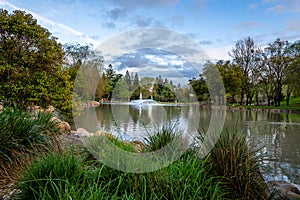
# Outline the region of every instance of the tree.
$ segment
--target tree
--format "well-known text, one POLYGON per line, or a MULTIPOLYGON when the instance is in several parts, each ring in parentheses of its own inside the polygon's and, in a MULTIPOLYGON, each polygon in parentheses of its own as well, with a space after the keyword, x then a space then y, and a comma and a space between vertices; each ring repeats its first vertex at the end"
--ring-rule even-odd
POLYGON ((286 84, 286 105, 289 105, 290 96, 292 95, 292 92, 297 92, 298 89, 299 91, 300 85, 300 41, 296 41, 296 42, 292 44, 289 48, 289 55, 290 61, 288 66, 287 67, 285 76, 284 81, 285 86, 286 84))
POLYGON ((37 24, 37 22, 31 15, 19 10, 13 11, 11 14, 1 8, 0 13, 0 99, 6 101, 15 101, 21 108, 31 104, 36 104, 42 106, 52 105, 64 111, 70 111, 71 107, 71 91, 70 76, 62 68, 64 53, 61 44, 56 41, 57 39, 46 29, 37 24))
POLYGON ((203 72, 203 76, 205 80, 205 82, 208 88, 211 101, 215 101, 213 102, 220 104, 218 105, 223 105, 225 102, 225 90, 222 78, 219 75, 220 71, 219 73, 217 66, 216 68, 216 65, 209 61, 204 64, 203 72))
POLYGON ((205 82, 205 80, 201 74, 200 74, 198 79, 194 78, 189 80, 189 83, 194 91, 194 92, 197 97, 198 101, 208 101, 208 98, 209 94, 207 86, 205 82))
POLYGON ((138 73, 135 73, 134 80, 133 81, 133 85, 136 87, 138 87, 140 83, 139 84, 139 80, 138 73))
POLYGON ((125 79, 125 81, 127 85, 128 89, 130 89, 132 84, 131 78, 128 70, 126 70, 126 73, 124 77, 125 79))
POLYGON ((242 81, 241 76, 242 78, 242 72, 240 68, 240 67, 235 64, 231 64, 230 61, 226 61, 220 60, 216 63, 216 66, 221 74, 225 89, 227 94, 228 94, 233 98, 240 93, 242 85, 242 81))
POLYGON ((125 99, 127 102, 128 98, 129 100, 130 92, 128 88, 128 85, 126 83, 125 78, 120 78, 118 82, 116 84, 112 94, 112 98, 114 98, 114 100, 124 101, 125 99))
POLYGON ((248 37, 243 40, 238 40, 235 46, 229 54, 233 59, 234 63, 241 68, 242 74, 242 83, 241 92, 240 97, 241 95, 240 103, 243 103, 244 96, 245 94, 247 95, 246 104, 249 104, 249 99, 251 99, 253 95, 251 91, 250 91, 252 83, 251 77, 253 73, 253 71, 259 67, 259 63, 257 59, 257 56, 260 52, 259 48, 255 45, 254 40, 250 37, 248 37))
POLYGON ((114 70, 112 65, 110 63, 109 65, 105 70, 105 76, 107 79, 108 86, 105 88, 107 88, 106 95, 105 95, 108 100, 111 100, 113 91, 120 78, 122 77, 122 74, 117 74, 115 70, 114 70))
POLYGON ((280 102, 283 98, 282 92, 282 88, 284 81, 285 74, 290 62, 289 55, 289 49, 290 43, 289 45, 288 41, 283 41, 278 38, 274 42, 270 44, 265 48, 264 54, 266 69, 265 67, 267 76, 269 76, 273 78, 274 90, 274 102, 275 106, 280 106, 280 102))
POLYGON ((68 43, 63 45, 63 49, 65 53, 64 60, 64 66, 66 70, 68 70, 71 77, 72 82, 74 82, 76 78, 77 74, 78 71, 83 64, 88 61, 90 62, 94 62, 94 67, 96 64, 96 68, 97 66, 99 72, 103 72, 103 57, 99 51, 95 50, 91 44, 87 45, 81 45, 77 43, 68 43))

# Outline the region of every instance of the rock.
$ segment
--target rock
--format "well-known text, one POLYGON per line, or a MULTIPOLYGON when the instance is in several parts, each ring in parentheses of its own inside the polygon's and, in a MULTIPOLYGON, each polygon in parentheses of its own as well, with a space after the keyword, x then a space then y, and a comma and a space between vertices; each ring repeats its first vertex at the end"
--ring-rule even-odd
POLYGON ((52 117, 51 120, 57 122, 57 123, 61 123, 63 121, 61 120, 60 119, 56 117, 52 117))
POLYGON ((142 152, 147 146, 148 145, 143 142, 138 140, 135 140, 130 143, 133 145, 137 152, 142 152))
POLYGON ((54 107, 50 105, 51 106, 47 106, 49 107, 44 111, 51 113, 55 111, 55 108, 54 107))
POLYGON ((95 134, 94 132, 94 136, 106 135, 105 134, 107 133, 103 130, 98 130, 95 134))
POLYGON ((99 102, 95 101, 93 103, 94 106, 99 106, 101 104, 99 102))
POLYGON ((268 182, 269 192, 271 196, 273 192, 273 196, 272 199, 277 200, 300 200, 300 192, 297 187, 292 184, 282 180, 277 180, 279 181, 270 181, 268 182))
POLYGON ((75 136, 84 137, 90 137, 94 136, 94 133, 90 133, 86 130, 83 128, 78 128, 76 131, 75 136))
POLYGON ((68 122, 63 121, 59 124, 60 132, 63 133, 69 133, 71 131, 71 127, 68 122))
POLYGON ((69 133, 71 131, 71 127, 68 122, 63 121, 56 117, 52 117, 52 121, 56 122, 58 124, 60 131, 60 133, 69 133))

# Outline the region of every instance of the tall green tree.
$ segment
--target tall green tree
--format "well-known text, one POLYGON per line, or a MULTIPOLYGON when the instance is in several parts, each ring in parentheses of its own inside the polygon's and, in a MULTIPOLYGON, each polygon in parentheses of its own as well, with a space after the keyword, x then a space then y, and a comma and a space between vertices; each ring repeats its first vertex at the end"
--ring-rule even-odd
POLYGON ((246 37, 245 39, 237 41, 236 45, 235 46, 229 54, 233 59, 233 62, 238 66, 239 66, 242 72, 242 84, 240 96, 241 96, 240 103, 243 103, 245 93, 246 95, 246 104, 249 104, 253 94, 251 91, 251 87, 254 83, 252 81, 251 77, 253 73, 256 69, 260 67, 260 62, 258 62, 257 57, 259 53, 260 55, 260 50, 259 48, 251 37, 246 37))
POLYGON ((275 106, 280 106, 280 102, 283 98, 282 89, 284 82, 284 78, 288 67, 290 62, 290 58, 289 49, 290 45, 288 41, 284 41, 277 38, 274 42, 268 45, 265 49, 264 53, 266 69, 265 73, 273 78, 274 92, 274 102, 275 106))
POLYGON ((83 64, 87 62, 93 62, 98 71, 101 72, 103 71, 103 57, 101 53, 93 48, 93 45, 89 44, 83 45, 81 45, 77 43, 68 43, 63 45, 63 49, 65 53, 64 58, 64 67, 69 73, 73 82, 75 81, 78 71, 83 64))
POLYGON ((286 105, 289 105, 289 101, 292 94, 294 92, 295 94, 299 92, 300 90, 300 41, 295 41, 289 48, 289 55, 290 61, 288 66, 287 67, 284 80, 284 84, 286 85, 286 105))
POLYGON ((198 79, 194 78, 189 80, 189 83, 194 91, 194 92, 197 97, 198 101, 208 101, 209 93, 204 77, 200 74, 198 79))
POLYGON ((31 104, 35 104, 43 106, 52 105, 64 111, 70 110, 71 106, 71 92, 70 94, 71 85, 69 81, 70 77, 62 68, 64 53, 61 44, 57 40, 49 31, 38 24, 31 14, 27 14, 22 11, 16 10, 11 13, 2 9, 0 11, 0 99, 6 101, 10 100, 15 102, 20 106, 26 106, 31 104))
POLYGON ((213 101, 216 103, 220 104, 220 105, 225 103, 225 96, 226 92, 224 86, 222 78, 219 73, 220 73, 218 69, 214 63, 207 61, 204 65, 203 72, 203 76, 205 80, 205 82, 208 88, 211 101, 213 101))
POLYGON ((113 92, 113 89, 114 91, 116 85, 120 79, 123 75, 121 74, 119 74, 114 70, 112 65, 110 63, 108 67, 104 69, 106 78, 107 78, 108 84, 107 88, 108 90, 106 91, 106 95, 105 95, 108 100, 111 100, 113 92))

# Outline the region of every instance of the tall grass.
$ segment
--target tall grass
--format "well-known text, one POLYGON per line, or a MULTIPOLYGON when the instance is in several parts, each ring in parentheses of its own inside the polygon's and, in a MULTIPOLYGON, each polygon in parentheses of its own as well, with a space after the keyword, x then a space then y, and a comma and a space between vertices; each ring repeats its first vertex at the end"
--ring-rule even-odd
POLYGON ((66 152, 59 154, 54 152, 43 157, 39 158, 34 162, 32 164, 24 174, 20 182, 17 187, 21 192, 17 196, 18 199, 68 199, 68 194, 74 194, 78 193, 85 188, 85 172, 83 162, 74 155, 73 152, 66 152))
MULTIPOLYGON (((72 153, 55 154, 50 154, 39 159, 35 162, 25 172, 18 186, 21 192, 16 198, 23 199, 27 199, 32 196, 35 199, 131 199, 220 199, 225 195, 224 190, 218 182, 216 178, 207 173, 211 167, 206 160, 201 160, 196 153, 187 153, 173 163, 166 167, 156 171, 144 173, 127 173, 116 170, 106 166, 91 157, 89 153, 86 151, 80 154, 80 158, 76 158, 72 153)), ((116 140, 116 138, 110 138, 111 141, 119 147, 125 150, 132 150, 130 145, 116 140)))
MULTIPOLYGON (((145 151, 156 151, 168 145, 172 142, 176 145, 182 145, 179 143, 183 143, 186 142, 181 132, 183 132, 182 131, 178 129, 177 123, 173 124, 170 124, 164 125, 159 129, 154 132, 155 133, 150 133, 148 132, 147 136, 145 139, 147 146, 144 150, 145 151)), ((174 147, 174 145, 171 146, 174 147)))
POLYGON ((220 136, 219 140, 218 140, 208 156, 208 160, 212 167, 209 172, 211 174, 220 177, 219 181, 223 183, 222 185, 227 188, 228 195, 227 196, 228 198, 237 199, 267 199, 267 187, 259 168, 261 162, 260 158, 257 153, 258 149, 251 149, 247 143, 246 136, 246 132, 239 133, 236 129, 231 131, 230 132, 227 128, 220 136))
POLYGON ((195 156, 189 157, 183 161, 179 160, 167 167, 163 169, 149 173, 133 174, 135 173, 126 173, 113 169, 101 164, 97 166, 82 162, 85 159, 76 158, 73 154, 69 153, 58 154, 54 153, 43 157, 34 162, 32 166, 28 168, 18 186, 20 193, 16 194, 14 198, 21 199, 112 199, 221 199, 224 194, 224 192, 214 177, 207 175, 208 166, 205 160, 200 160, 195 156))
POLYGON ((30 113, 24 112, 15 107, 10 107, 3 110, 0 114, 0 159, 3 161, 11 161, 14 159, 14 155, 20 153, 26 153, 30 152, 35 148, 44 148, 50 141, 49 135, 52 134, 58 133, 58 127, 56 123, 51 120, 51 114, 42 112, 40 112, 33 116, 30 113))
MULTIPOLYGON (((200 159, 196 150, 189 150, 173 163, 166 167, 152 172, 142 173, 128 173, 122 172, 104 165, 92 157, 87 150, 81 153, 78 157, 74 155, 72 151, 60 154, 56 153, 50 153, 36 160, 24 173, 17 187, 20 192, 14 196, 18 199, 82 199, 86 200, 93 199, 161 199, 165 200, 170 199, 267 199, 267 188, 259 169, 259 160, 255 150, 251 150, 248 146, 245 133, 239 134, 236 130, 232 131, 226 130, 222 134, 210 153, 205 159, 200 159)), ((170 143, 172 138, 179 136, 174 133, 174 127, 167 127, 148 140, 148 146, 144 151, 157 150, 170 143)), ((113 137, 109 139, 118 147, 132 152, 132 146, 113 137)))
POLYGON ((13 168, 18 168, 18 166, 25 165, 30 161, 30 155, 38 153, 47 149, 51 146, 52 134, 58 133, 58 127, 56 123, 51 120, 51 114, 47 113, 40 112, 35 115, 31 115, 30 113, 24 112, 20 110, 16 107, 10 107, 3 109, 0 113, 0 182, 0 187, 3 183, 6 178, 11 179, 13 168))

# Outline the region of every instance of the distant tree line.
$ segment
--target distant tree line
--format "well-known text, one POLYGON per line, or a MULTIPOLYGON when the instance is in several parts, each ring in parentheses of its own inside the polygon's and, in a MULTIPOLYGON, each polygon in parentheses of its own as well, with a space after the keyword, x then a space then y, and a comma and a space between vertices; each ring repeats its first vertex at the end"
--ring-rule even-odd
POLYGON ((242 104, 258 104, 265 101, 267 105, 280 106, 280 102, 285 96, 287 105, 291 96, 300 96, 300 41, 292 43, 278 39, 263 48, 257 46, 252 38, 248 37, 237 42, 230 54, 232 61, 226 61, 220 60, 215 63, 209 62, 205 63, 203 73, 189 81, 189 85, 184 86, 176 85, 170 80, 159 75, 155 77, 139 77, 138 73, 126 71, 125 75, 117 73, 112 65, 104 66, 103 54, 91 45, 81 45, 74 43, 61 45, 53 35, 46 29, 40 26, 30 14, 17 10, 10 13, 4 9, 0 9, 0 104, 7 104, 15 103, 20 107, 26 108, 31 105, 39 105, 43 107, 52 105, 64 112, 70 113, 72 106, 72 98, 81 101, 104 100, 127 101, 139 98, 141 92, 144 99, 151 98, 157 101, 167 102, 182 101, 190 101, 194 98, 193 91, 199 101, 210 101, 215 98, 220 102, 224 101, 223 94, 225 94, 229 103, 237 101, 242 104), (217 98, 211 97, 206 84, 217 87, 220 81, 224 83, 225 91, 218 87, 216 91, 217 98), (221 75, 222 80, 212 78, 213 68, 217 68, 221 75))
POLYGON ((229 54, 232 58, 232 61, 228 61, 220 60, 215 63, 209 62, 205 63, 203 73, 198 78, 194 78, 189 81, 197 96, 199 101, 207 101, 211 100, 206 84, 209 79, 211 68, 216 67, 220 73, 224 84, 226 96, 229 103, 234 103, 237 101, 241 104, 249 105, 253 104, 258 105, 260 104, 280 106, 280 102, 285 98, 288 106, 291 95, 298 96, 300 95, 300 40, 293 43, 278 39, 269 44, 264 48, 257 46, 251 36, 244 39, 237 42, 229 54))

